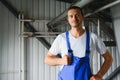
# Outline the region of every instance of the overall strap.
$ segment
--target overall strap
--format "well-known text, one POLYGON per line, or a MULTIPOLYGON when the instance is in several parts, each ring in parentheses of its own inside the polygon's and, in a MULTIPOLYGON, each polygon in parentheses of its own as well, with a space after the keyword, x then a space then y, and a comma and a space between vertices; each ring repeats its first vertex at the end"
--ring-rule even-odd
MULTIPOLYGON (((90 40, 90 36, 89 31, 86 31, 86 51, 85 52, 87 53, 86 56, 90 53, 90 46, 89 48, 90 40)), ((69 38, 69 32, 67 30, 66 35, 66 39, 68 51, 68 55, 71 56, 74 54, 71 52, 73 52, 70 45, 69 38)))
POLYGON ((67 30, 66 35, 66 39, 68 51, 68 55, 71 56, 73 56, 73 53, 71 52, 73 52, 70 45, 69 38, 69 32, 67 30))
POLYGON ((86 54, 87 56, 90 52, 90 35, 89 31, 86 31, 86 54))

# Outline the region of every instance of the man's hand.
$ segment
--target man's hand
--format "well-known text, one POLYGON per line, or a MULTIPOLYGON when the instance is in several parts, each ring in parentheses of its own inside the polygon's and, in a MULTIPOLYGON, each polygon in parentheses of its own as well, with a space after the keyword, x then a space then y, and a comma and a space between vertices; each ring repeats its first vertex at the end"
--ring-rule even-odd
POLYGON ((51 54, 53 53, 48 52, 46 55, 45 59, 45 63, 52 66, 63 65, 68 65, 72 63, 72 57, 67 55, 65 55, 61 58, 56 57, 56 55, 51 54))
POLYGON ((67 55, 64 55, 61 60, 62 60, 62 64, 64 65, 68 65, 71 64, 72 61, 72 57, 67 55))
POLYGON ((112 63, 112 57, 108 50, 102 55, 104 59, 104 62, 101 67, 97 74, 92 76, 90 79, 91 80, 101 80, 104 75, 107 71, 111 65, 112 63))
POLYGON ((100 80, 102 79, 97 76, 97 75, 93 75, 90 79, 91 80, 100 80))

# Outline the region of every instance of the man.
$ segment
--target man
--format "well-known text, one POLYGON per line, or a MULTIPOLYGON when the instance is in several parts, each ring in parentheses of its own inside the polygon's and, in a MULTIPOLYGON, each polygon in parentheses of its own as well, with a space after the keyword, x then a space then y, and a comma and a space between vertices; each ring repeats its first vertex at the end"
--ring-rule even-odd
POLYGON ((109 52, 106 48, 104 44, 100 38, 93 33, 88 31, 84 29, 83 30, 82 23, 83 19, 84 21, 84 17, 82 12, 80 8, 76 6, 72 6, 74 7, 70 7, 67 12, 67 18, 69 25, 70 23, 71 28, 70 30, 57 36, 57 37, 53 43, 45 58, 45 63, 49 65, 54 66, 60 65, 61 67, 60 71, 58 75, 58 80, 101 80, 103 76, 107 71, 111 65, 112 63, 112 58, 109 52), (95 51, 99 52, 104 59, 104 62, 100 69, 97 73, 98 74, 92 74, 91 72, 91 68, 89 63, 93 55, 93 51, 95 51), (63 58, 59 58, 55 56, 59 53, 60 53, 62 57, 63 58))

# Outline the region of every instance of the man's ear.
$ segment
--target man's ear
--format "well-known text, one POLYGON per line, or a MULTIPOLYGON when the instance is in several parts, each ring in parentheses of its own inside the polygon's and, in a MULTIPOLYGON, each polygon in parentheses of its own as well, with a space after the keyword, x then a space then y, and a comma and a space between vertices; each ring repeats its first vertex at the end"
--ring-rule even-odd
POLYGON ((68 19, 68 15, 66 18, 67 22, 69 22, 68 19))

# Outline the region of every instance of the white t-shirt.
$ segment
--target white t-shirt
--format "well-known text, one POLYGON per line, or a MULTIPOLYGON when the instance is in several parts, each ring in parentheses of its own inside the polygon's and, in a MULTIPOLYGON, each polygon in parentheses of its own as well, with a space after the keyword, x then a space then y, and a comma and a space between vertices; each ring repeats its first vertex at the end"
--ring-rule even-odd
MULTIPOLYGON (((76 38, 71 35, 71 34, 69 30, 69 39, 71 47, 71 48, 73 51, 73 55, 79 57, 84 57, 85 56, 86 46, 86 32, 83 33, 80 37, 76 38)), ((66 40, 66 34, 64 33, 60 34, 59 34, 54 41, 50 49, 49 50, 51 53, 55 55, 60 54, 63 56, 66 54, 68 54, 68 50, 66 40)), ((96 51, 101 54, 104 54, 106 52, 106 48, 104 43, 103 42, 98 36, 91 32, 90 33, 90 61, 91 61, 94 51, 96 51)))

